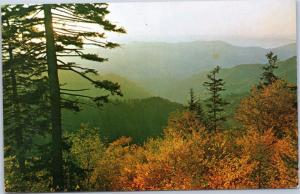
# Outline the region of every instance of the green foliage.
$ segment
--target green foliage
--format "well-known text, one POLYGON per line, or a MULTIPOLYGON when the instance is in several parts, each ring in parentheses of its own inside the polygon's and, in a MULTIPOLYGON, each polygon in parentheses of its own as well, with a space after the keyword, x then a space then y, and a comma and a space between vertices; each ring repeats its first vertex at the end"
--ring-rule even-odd
POLYGON ((99 134, 97 129, 93 128, 92 129, 85 126, 81 126, 79 130, 72 133, 67 137, 71 143, 70 153, 71 157, 78 166, 82 169, 85 174, 85 178, 78 182, 76 186, 80 184, 80 190, 86 190, 90 191, 92 189, 91 180, 91 174, 95 167, 97 162, 104 156, 103 151, 104 153, 104 144, 101 142, 99 134))
POLYGON ((271 84, 277 80, 278 78, 274 73, 274 72, 278 67, 277 63, 278 59, 277 55, 274 55, 272 51, 270 51, 270 52, 266 54, 266 56, 268 60, 268 64, 264 66, 263 67, 264 72, 262 73, 262 77, 260 79, 261 81, 258 87, 261 88, 263 87, 261 86, 266 86, 271 84))
MULTIPOLYGON (((261 90, 252 90, 251 95, 247 96, 250 88, 259 78, 261 65, 242 65, 220 71, 219 67, 208 73, 206 82, 205 72, 183 81, 179 79, 190 75, 200 68, 204 70, 219 60, 223 60, 226 67, 239 64, 243 57, 235 57, 246 53, 262 55, 264 49, 254 48, 241 49, 221 42, 202 42, 200 47, 197 42, 190 51, 185 49, 185 43, 173 44, 179 47, 169 49, 169 44, 157 44, 155 50, 138 43, 135 51, 121 56, 121 62, 133 68, 118 68, 120 75, 131 75, 130 80, 115 74, 99 75, 93 65, 106 62, 110 56, 102 50, 115 48, 120 45, 106 40, 106 32, 126 33, 125 29, 110 22, 106 17, 109 12, 107 3, 88 4, 5 5, 1 8, 3 73, 4 125, 5 187, 7 192, 29 192, 123 190, 192 189, 284 187, 294 187, 297 183, 297 105, 295 93, 296 87, 281 80, 296 82, 296 57, 278 63, 278 57, 271 52, 267 54, 268 64, 263 67, 261 90), (208 97, 207 106, 202 108, 200 99, 195 98, 194 90, 190 90, 189 111, 183 105, 158 97, 150 97, 157 94, 172 100, 183 102, 186 96, 185 90, 195 84, 197 94, 208 97), (217 131, 225 119, 223 113, 233 115, 238 104, 238 119, 241 123, 231 118, 222 132, 217 131), (203 52, 203 48, 208 48, 209 58, 201 57, 198 52, 203 52), (143 63, 128 62, 132 54, 143 63), (88 45, 96 46, 98 50, 86 49, 88 45), (174 77, 169 76, 171 63, 174 77), (225 110, 224 107, 230 101, 232 105, 225 110), (205 86, 208 90, 208 96, 203 90, 205 86), (223 78, 228 86, 225 91, 223 78), (199 87, 199 83, 204 83, 204 87, 199 87), (248 96, 240 103, 240 98, 248 96), (84 28, 86 24, 94 27, 84 28), (140 53, 147 51, 146 56, 140 53), (64 121, 61 126, 61 115, 64 121), (119 100, 124 95, 125 100, 119 100), (109 96, 114 96, 111 102, 109 96)), ((283 49, 283 58, 290 57, 293 44, 283 49)), ((252 56, 250 62, 262 62, 252 56)))
POLYGON ((163 127, 167 124, 168 115, 172 112, 185 109, 182 105, 157 97, 150 98, 121 101, 113 101, 110 103, 106 104, 100 109, 87 105, 83 106, 83 110, 79 113, 75 113, 68 111, 63 111, 63 121, 64 129, 71 131, 80 127, 82 123, 90 124, 88 126, 99 128, 99 132, 103 138, 110 142, 122 136, 129 136, 133 138, 133 142, 142 144, 147 138, 161 135, 163 127))
POLYGON ((188 102, 188 110, 195 113, 197 116, 197 117, 201 123, 205 124, 206 120, 206 117, 200 101, 200 99, 195 99, 194 92, 192 88, 190 90, 190 100, 188 102))
POLYGON ((43 50, 41 42, 31 42, 32 39, 38 39, 43 36, 37 30, 37 29, 31 26, 27 26, 27 17, 37 10, 33 8, 25 7, 21 4, 1 7, 2 30, 3 36, 2 42, 3 72, 3 93, 4 105, 3 109, 4 113, 4 133, 5 139, 4 143, 5 147, 4 154, 5 155, 8 174, 4 179, 16 187, 20 191, 30 190, 30 184, 33 190, 38 189, 32 186, 35 182, 38 186, 40 177, 38 177, 40 170, 38 166, 41 165, 45 168, 46 162, 41 156, 39 152, 33 152, 33 150, 39 150, 39 146, 35 145, 33 142, 35 136, 44 135, 49 132, 49 108, 47 79, 42 73, 46 71, 45 64, 45 60, 40 54, 43 50), (27 179, 34 179, 31 184, 27 179))
POLYGON ((196 111, 197 107, 197 100, 195 98, 193 89, 191 87, 190 92, 190 98, 188 102, 188 107, 189 111, 196 111))
POLYGON ((118 46, 118 44, 105 41, 106 37, 104 32, 109 32, 125 33, 124 29, 112 23, 104 17, 110 12, 107 9, 108 5, 103 3, 95 4, 59 4, 29 5, 10 5, 4 6, 1 10, 4 35, 3 48, 3 56, 6 69, 5 83, 7 95, 5 95, 7 100, 5 125, 6 130, 11 130, 15 133, 7 132, 11 137, 6 138, 10 145, 10 149, 6 154, 15 155, 19 164, 20 172, 24 171, 26 161, 31 162, 24 156, 28 150, 28 156, 33 156, 32 150, 36 150, 33 146, 33 141, 30 135, 35 133, 42 134, 35 128, 48 130, 49 125, 51 122, 52 143, 51 159, 52 166, 53 190, 64 190, 62 151, 61 108, 66 108, 75 111, 79 111, 78 98, 85 98, 93 101, 98 105, 108 102, 108 96, 111 95, 117 95, 122 96, 119 84, 106 80, 93 80, 86 74, 91 73, 97 74, 95 70, 91 68, 81 66, 74 63, 65 63, 61 56, 74 57, 80 57, 91 61, 102 62, 106 60, 98 55, 90 53, 83 53, 82 49, 84 45, 92 45, 103 48, 113 48, 118 46), (81 78, 88 80, 95 88, 107 91, 109 95, 92 96, 71 93, 67 91, 76 91, 71 89, 64 89, 59 83, 58 70, 70 71, 81 76, 81 78), (97 29, 93 28, 88 29, 83 27, 87 23, 103 29, 101 33, 97 29), (76 96, 76 98, 61 98, 61 95, 66 96, 76 96), (51 119, 47 120, 49 116, 49 112, 51 112, 51 119), (10 123, 16 123, 16 126, 10 126, 10 123), (45 77, 45 72, 48 72, 48 77, 45 77), (30 117, 37 115, 34 119, 30 117), (23 146, 24 143, 27 147, 23 146))
POLYGON ((86 126, 81 126, 81 128, 73 134, 69 134, 71 135, 69 137, 72 144, 70 151, 72 155, 76 156, 77 161, 82 168, 87 171, 90 171, 93 167, 101 155, 97 154, 102 150, 104 146, 102 142, 100 141, 99 134, 97 129, 91 129, 86 126))
POLYGON ((50 176, 49 171, 44 168, 38 170, 38 166, 40 159, 35 156, 33 156, 36 161, 32 160, 27 160, 26 163, 25 167, 26 171, 21 172, 15 169, 19 169, 18 162, 16 159, 16 156, 9 156, 4 158, 5 175, 4 184, 6 193, 7 192, 42 192, 49 191, 50 186, 52 181, 50 176))
MULTIPOLYGON (((136 98, 134 99, 145 98, 152 96, 149 92, 138 84, 130 80, 115 74, 109 74, 97 75, 90 73, 89 72, 88 76, 95 80, 110 80, 115 83, 118 83, 122 92, 123 96, 122 97, 118 96, 112 96, 111 99, 131 99, 136 98)), ((65 89, 72 89, 75 91, 67 91, 74 94, 79 93, 93 97, 107 95, 111 93, 103 90, 99 90, 95 88, 90 84, 88 80, 82 79, 81 79, 80 75, 74 74, 70 72, 66 71, 61 71, 60 73, 59 71, 59 76, 62 84, 63 84, 65 89)))
POLYGON ((208 119, 207 128, 212 131, 215 131, 220 128, 221 123, 225 121, 226 119, 224 115, 223 116, 224 106, 228 104, 229 103, 225 102, 221 95, 221 92, 225 90, 224 87, 225 82, 221 78, 217 78, 220 68, 218 65, 217 67, 212 70, 207 76, 209 80, 208 82, 204 82, 203 85, 208 88, 207 89, 209 92, 210 97, 207 100, 208 113, 207 115, 208 119))
MULTIPOLYGON (((175 102, 181 103, 185 103, 189 98, 189 88, 193 88, 195 93, 203 98, 207 98, 208 94, 204 86, 199 85, 207 80, 208 71, 199 71, 199 73, 196 72, 195 74, 189 77, 179 80, 175 78, 170 78, 169 80, 165 80, 165 76, 161 79, 150 80, 145 83, 141 82, 140 84, 146 88, 152 93, 175 102)), ((223 78, 226 82, 226 89, 227 90, 223 91, 224 97, 228 95, 242 95, 247 93, 249 94, 250 89, 260 81, 260 76, 262 73, 262 68, 264 64, 261 64, 243 64, 239 65, 229 68, 222 68, 222 71, 219 72, 219 76, 223 78)), ((297 57, 291 57, 290 59, 284 60, 278 62, 278 69, 275 69, 274 73, 279 77, 292 83, 297 83, 297 57)))

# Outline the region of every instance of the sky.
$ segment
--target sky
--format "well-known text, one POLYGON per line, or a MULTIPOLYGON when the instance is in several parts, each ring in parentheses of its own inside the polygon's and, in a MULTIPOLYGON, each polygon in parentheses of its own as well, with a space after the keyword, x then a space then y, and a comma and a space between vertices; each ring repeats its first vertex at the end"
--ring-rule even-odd
POLYGON ((266 48, 276 47, 296 41, 296 5, 295 0, 219 0, 215 1, 198 1, 134 2, 117 2, 109 3, 109 9, 111 12, 107 18, 117 24, 124 27, 127 31, 127 34, 109 34, 109 39, 120 42, 145 41, 150 42, 179 42, 220 40, 242 46, 260 46, 266 48))

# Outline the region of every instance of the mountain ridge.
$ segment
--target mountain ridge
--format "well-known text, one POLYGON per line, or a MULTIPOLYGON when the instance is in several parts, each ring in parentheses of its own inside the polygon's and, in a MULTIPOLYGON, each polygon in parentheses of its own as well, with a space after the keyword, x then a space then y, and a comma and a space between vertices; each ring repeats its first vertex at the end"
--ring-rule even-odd
MULTIPOLYGON (((152 94, 144 88, 135 82, 124 77, 113 73, 110 73, 106 74, 100 74, 96 75, 92 74, 89 75, 92 79, 97 80, 108 80, 113 82, 117 82, 120 86, 121 91, 124 97, 120 97, 114 96, 110 98, 117 99, 129 99, 134 98, 138 99, 143 98, 147 98, 152 96, 152 94)), ((94 96, 109 94, 109 92, 93 87, 88 81, 84 79, 80 76, 75 73, 71 72, 63 71, 64 72, 59 72, 59 77, 61 78, 61 82, 64 86, 64 88, 81 89, 89 89, 83 93, 86 95, 94 96)))
MULTIPOLYGON (((225 90, 222 94, 226 95, 250 93, 249 92, 252 86, 259 83, 259 79, 263 71, 262 68, 264 64, 243 64, 228 68, 221 68, 219 75, 225 82, 225 90)), ((167 86, 158 90, 153 90, 154 86, 150 91, 154 94, 159 94, 163 97, 171 100, 177 102, 183 103, 187 101, 189 93, 188 93, 190 88, 193 88, 197 94, 203 98, 207 95, 206 91, 202 85, 204 81, 208 81, 207 80, 206 76, 209 71, 202 71, 204 72, 199 72, 186 79, 171 83, 167 86)), ((297 80, 297 57, 294 56, 286 60, 278 62, 278 68, 275 72, 275 74, 289 82, 296 84, 297 80)), ((153 83, 152 82, 153 86, 158 85, 158 83, 153 83)))
POLYGON ((296 44, 290 44, 275 48, 267 49, 260 47, 245 47, 237 46, 221 41, 196 41, 192 42, 168 43, 159 43, 155 42, 145 43, 144 42, 130 43, 114 50, 104 51, 103 52, 95 51, 110 59, 97 68, 101 71, 106 72, 111 72, 130 78, 135 81, 141 81, 144 79, 158 79, 166 77, 175 78, 186 78, 190 76, 195 72, 210 70, 214 65, 219 65, 222 67, 232 67, 241 64, 258 64, 266 62, 265 54, 271 50, 282 60, 284 60, 296 55, 296 44))
MULTIPOLYGON (((231 43, 223 40, 194 40, 192 41, 187 41, 173 42, 155 41, 156 42, 150 41, 130 41, 126 43, 121 43, 119 48, 121 48, 126 45, 135 44, 148 44, 152 45, 159 44, 163 44, 168 45, 168 44, 172 45, 185 44, 195 43, 199 44, 203 43, 204 44, 222 44, 235 47, 246 48, 250 48, 269 49, 276 49, 285 47, 290 46, 296 46, 297 42, 293 42, 281 45, 281 46, 270 47, 254 46, 248 46, 231 43)), ((92 48, 91 46, 90 48, 92 48)))

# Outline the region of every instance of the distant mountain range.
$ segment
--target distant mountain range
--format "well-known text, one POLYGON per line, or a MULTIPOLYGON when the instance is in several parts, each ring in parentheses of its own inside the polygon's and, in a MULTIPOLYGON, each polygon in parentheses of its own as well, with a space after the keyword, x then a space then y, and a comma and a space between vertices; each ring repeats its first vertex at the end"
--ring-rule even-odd
MULTIPOLYGON (((189 96, 189 89, 193 88, 198 96, 202 98, 206 97, 207 92, 202 85, 207 79, 206 76, 209 71, 202 71, 182 80, 176 79, 171 80, 161 79, 151 79, 141 82, 135 82, 115 74, 95 75, 91 76, 95 79, 102 80, 110 80, 118 83, 121 85, 121 89, 124 95, 123 97, 113 97, 113 99, 136 99, 147 98, 153 96, 157 96, 165 98, 178 103, 186 103, 189 96)), ((224 95, 238 95, 248 93, 253 85, 259 83, 259 78, 262 73, 262 68, 263 64, 243 64, 230 68, 222 68, 220 71, 219 77, 223 78, 226 83, 224 95)), ((94 96, 106 94, 104 91, 94 88, 88 82, 77 75, 69 72, 60 72, 61 84, 64 84, 63 88, 68 88, 79 89, 88 88, 91 90, 85 91, 85 94, 94 96)), ((292 83, 296 83, 297 79, 297 57, 292 57, 284 61, 278 63, 279 67, 275 73, 280 77, 292 83)))
POLYGON ((271 50, 279 56, 280 60, 285 60, 296 55, 296 44, 291 44, 276 48, 266 49, 259 47, 244 47, 236 46, 220 41, 196 41, 192 42, 175 43, 147 42, 134 42, 122 45, 118 48, 110 50, 104 50, 92 48, 88 48, 88 52, 95 52, 109 59, 109 61, 102 64, 97 64, 89 61, 88 64, 105 73, 114 73, 138 82, 153 79, 160 79, 171 80, 188 78, 196 73, 209 70, 218 65, 225 68, 232 67, 242 64, 261 64, 266 63, 266 59, 265 54, 271 50))
MULTIPOLYGON (((188 97, 188 92, 190 88, 194 88, 197 93, 205 98, 205 91, 202 86, 208 72, 218 64, 222 67, 220 75, 226 82, 226 89, 225 94, 239 94, 248 92, 253 85, 258 83, 262 70, 262 65, 267 62, 265 55, 269 50, 257 47, 239 47, 218 41, 213 42, 168 43, 143 43, 139 42, 126 45, 119 49, 108 51, 103 55, 110 58, 109 62, 97 64, 100 74, 92 77, 96 79, 107 79, 119 83, 124 94, 124 99, 141 98, 146 98, 152 96, 157 96, 165 98, 178 103, 185 103, 188 97)), ((281 60, 277 74, 281 77, 291 82, 296 82, 297 71, 296 52, 296 44, 289 44, 272 50, 281 60)), ((72 85, 66 85, 66 87, 85 88, 92 88, 87 93, 93 95, 105 94, 100 90, 96 90, 91 87, 88 82, 83 80, 78 76, 70 74, 61 75, 62 83, 67 82, 72 85)), ((92 66, 95 64, 81 60, 77 62, 92 66)))
MULTIPOLYGON (((152 94, 160 96, 176 102, 185 103, 189 96, 189 89, 192 88, 195 90, 196 94, 200 95, 202 98, 206 98, 207 92, 203 86, 203 82, 207 81, 207 75, 209 71, 203 71, 193 75, 188 78, 181 80, 175 80, 167 82, 162 82, 161 80, 157 80, 153 79, 144 84, 145 88, 147 85, 147 90, 151 92, 152 94)), ((226 91, 224 91, 224 95, 239 95, 244 94, 249 92, 254 85, 259 83, 259 79, 263 71, 262 68, 263 64, 243 64, 230 68, 222 68, 218 76, 223 79, 224 78, 226 91)), ((292 83, 297 83, 297 57, 292 57, 288 59, 278 63, 279 68, 275 72, 276 75, 292 83)))
MULTIPOLYGON (((77 63, 98 69, 100 75, 92 75, 92 79, 103 80, 109 80, 120 84, 124 97, 112 97, 112 103, 105 104, 101 109, 84 105, 82 111, 78 113, 73 113, 64 109, 63 116, 63 122, 64 128, 71 131, 78 129, 81 123, 88 123, 92 127, 99 127, 100 134, 110 141, 124 135, 133 137, 137 143, 141 143, 149 137, 162 135, 162 129, 166 125, 169 114, 175 111, 183 110, 189 97, 189 89, 193 88, 196 95, 201 97, 202 102, 207 98, 207 92, 202 85, 207 79, 206 74, 217 65, 221 66, 219 77, 223 78, 225 83, 224 99, 231 104, 225 110, 227 115, 233 115, 241 99, 248 94, 251 88, 258 83, 262 72, 262 66, 267 63, 265 54, 270 50, 258 47, 238 47, 219 41, 210 42, 170 43, 144 43, 140 42, 127 44, 118 49, 105 51, 90 48, 89 52, 98 52, 111 60, 104 63, 89 62, 78 58, 77 63)), ((279 67, 275 73, 280 77, 293 83, 297 81, 297 69, 296 44, 291 44, 271 50, 280 57, 279 67)), ((85 80, 71 72, 62 71, 59 75, 60 81, 64 88, 81 89, 90 88, 82 94, 97 96, 108 93, 94 88, 85 80)), ((232 118, 228 123, 232 124, 232 118)))

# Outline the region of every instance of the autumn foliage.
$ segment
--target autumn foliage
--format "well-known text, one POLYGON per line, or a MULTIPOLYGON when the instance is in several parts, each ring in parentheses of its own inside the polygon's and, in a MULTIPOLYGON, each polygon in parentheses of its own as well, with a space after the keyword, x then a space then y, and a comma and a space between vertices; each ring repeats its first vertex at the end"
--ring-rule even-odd
POLYGON ((205 128, 194 112, 177 112, 172 114, 169 119, 168 124, 165 128, 163 137, 150 139, 142 145, 131 144, 131 138, 123 137, 107 145, 102 144, 98 136, 88 136, 84 143, 73 145, 85 145, 83 153, 75 154, 84 167, 89 169, 88 165, 93 164, 91 170, 86 179, 89 180, 81 190, 110 190, 114 191, 157 190, 185 190, 208 189, 238 189, 261 188, 292 188, 298 185, 297 168, 297 152, 296 97, 295 93, 285 81, 278 80, 274 83, 261 89, 254 88, 249 96, 242 101, 235 115, 242 125, 240 131, 227 130, 211 132, 205 128), (93 158, 89 159, 87 153, 94 151, 93 158), (100 149, 92 149, 96 144, 100 149), (92 150, 87 151, 90 145, 92 150))
POLYGON ((278 80, 271 85, 266 87, 266 86, 261 89, 253 88, 250 96, 242 101, 238 109, 236 114, 236 118, 248 129, 253 128, 260 133, 267 131, 268 129, 272 129, 273 133, 279 138, 289 136, 296 138, 297 134, 297 124, 296 120, 297 116, 297 100, 296 91, 291 90, 292 86, 282 80, 278 80))
POLYGON ((164 130, 164 136, 150 139, 142 145, 131 144, 132 139, 128 137, 122 137, 112 143, 104 143, 99 136, 97 129, 90 129, 85 125, 75 133, 68 136, 71 143, 70 152, 64 153, 75 160, 75 164, 85 171, 82 176, 72 176, 78 181, 71 190, 84 191, 126 191, 149 190, 187 190, 210 189, 240 189, 273 188, 295 188, 298 184, 297 173, 298 169, 297 140, 297 123, 296 94, 290 85, 280 79, 272 84, 259 89, 254 88, 249 96, 242 100, 236 112, 236 118, 242 124, 239 130, 226 129, 214 131, 207 130, 194 111, 177 112, 170 115, 168 123, 164 130))

